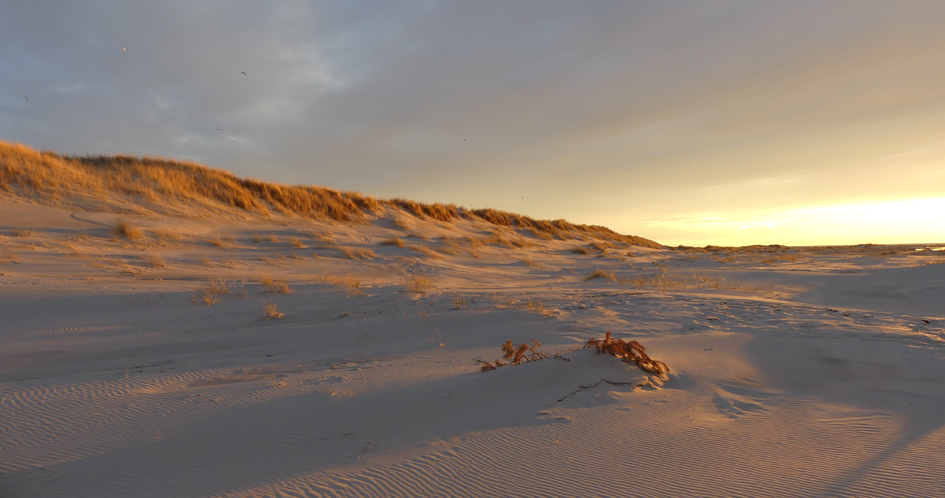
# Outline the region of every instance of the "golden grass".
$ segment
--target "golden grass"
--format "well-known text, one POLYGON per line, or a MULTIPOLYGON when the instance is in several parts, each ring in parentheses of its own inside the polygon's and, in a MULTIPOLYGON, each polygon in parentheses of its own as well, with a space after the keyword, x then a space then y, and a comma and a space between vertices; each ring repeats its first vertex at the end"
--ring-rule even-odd
POLYGON ((280 240, 275 234, 271 234, 265 239, 273 243, 278 243, 281 241, 280 240))
POLYGON ((418 245, 409 245, 408 247, 413 250, 417 252, 421 253, 433 259, 442 259, 443 255, 432 250, 424 246, 418 245))
POLYGON ((433 283, 432 279, 428 277, 420 275, 421 276, 416 276, 408 280, 405 286, 408 291, 416 293, 425 293, 432 287, 433 283))
POLYGON ((288 243, 297 248, 305 248, 305 245, 301 239, 297 237, 292 237, 288 239, 288 243))
POLYGON ((284 315, 275 304, 264 301, 263 314, 265 319, 278 319, 283 317, 284 315))
POLYGON ((113 233, 132 241, 140 239, 145 236, 144 235, 142 230, 130 222, 122 220, 113 228, 113 233))
POLYGON ((217 247, 224 249, 229 249, 232 247, 230 243, 219 237, 217 237, 211 241, 211 244, 217 247))
POLYGON ((353 275, 339 276, 324 274, 317 277, 317 280, 335 285, 346 288, 348 296, 360 296, 364 295, 362 283, 359 277, 353 275))
POLYGON ((402 239, 398 238, 389 238, 391 239, 387 239, 380 242, 381 245, 394 245, 398 247, 402 248, 406 246, 405 242, 402 239))
POLYGON ((529 258, 523 258, 519 260, 519 261, 529 266, 537 269, 541 269, 544 268, 542 265, 535 262, 529 258))
MULTIPOLYGON (((153 268, 163 269, 168 267, 167 262, 160 256, 156 254, 151 254, 145 257, 146 263, 153 268)), ((73 249, 74 254, 79 252, 73 249)))
POLYGON ((550 310, 545 307, 541 301, 536 299, 528 298, 525 304, 526 309, 531 311, 535 311, 543 315, 548 316, 552 316, 557 314, 554 310, 550 310))
POLYGON ((269 275, 261 275, 258 282, 265 288, 266 292, 277 294, 289 294, 291 291, 287 282, 282 280, 277 280, 269 275))
POLYGON ((585 277, 584 280, 587 281, 600 278, 604 278, 608 282, 613 282, 618 280, 613 272, 607 272, 598 268, 585 277))
POLYGON ((409 223, 408 223, 404 220, 400 218, 395 218, 392 220, 392 224, 397 227, 403 230, 409 230, 412 228, 409 223))
POLYGON ((343 254, 345 258, 350 259, 371 259, 375 257, 375 253, 369 249, 363 249, 355 248, 347 246, 336 246, 335 249, 339 251, 343 254))
POLYGON ((230 291, 227 285, 222 281, 213 281, 205 288, 201 290, 199 298, 195 292, 193 300, 196 303, 202 303, 208 306, 210 306, 219 302, 217 297, 221 295, 228 295, 230 291))
POLYGON ((453 303, 455 308, 459 310, 463 310, 467 308, 466 300, 464 296, 457 295, 453 297, 453 303))
POLYGON ((571 249, 570 253, 571 252, 577 254, 585 255, 589 255, 591 253, 590 252, 587 248, 583 247, 578 247, 571 249))
POLYGON ((253 234, 251 241, 254 243, 261 243, 263 239, 262 238, 259 234, 253 234))
MULTIPOLYGON (((54 200, 70 195, 91 197, 118 207, 118 200, 138 197, 153 203, 149 208, 174 213, 181 200, 216 210, 233 208, 267 215, 272 210, 286 215, 338 221, 353 221, 365 217, 368 212, 378 214, 386 207, 397 209, 421 219, 430 219, 448 223, 457 218, 484 221, 493 225, 526 231, 540 238, 551 236, 565 240, 583 235, 591 235, 599 239, 657 248, 663 247, 648 239, 618 234, 607 228, 593 225, 576 225, 563 220, 537 220, 516 214, 490 209, 469 210, 450 204, 425 204, 403 199, 379 200, 353 192, 342 192, 318 186, 287 186, 240 178, 230 173, 191 162, 166 159, 160 157, 106 156, 65 156, 52 152, 39 152, 25 145, 0 141, 0 190, 54 200)), ((396 216, 392 224, 405 229, 410 225, 396 216)))
POLYGON ((170 242, 178 242, 182 240, 182 236, 175 232, 164 230, 153 230, 152 233, 157 241, 163 244, 166 244, 170 242))
POLYGON ((32 235, 34 233, 30 230, 28 229, 24 229, 20 228, 22 229, 14 229, 12 232, 13 235, 17 237, 28 237, 32 235))

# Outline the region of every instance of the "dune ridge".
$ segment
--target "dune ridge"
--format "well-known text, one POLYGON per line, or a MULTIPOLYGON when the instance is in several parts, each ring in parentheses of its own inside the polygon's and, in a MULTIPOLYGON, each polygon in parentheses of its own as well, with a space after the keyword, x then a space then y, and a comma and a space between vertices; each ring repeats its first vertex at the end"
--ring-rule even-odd
POLYGON ((494 225, 515 228, 539 238, 550 236, 565 240, 583 235, 650 248, 660 248, 660 244, 642 237, 619 234, 603 226, 574 224, 563 220, 542 220, 494 209, 468 209, 451 204, 423 203, 400 198, 381 200, 355 192, 344 192, 320 186, 290 186, 237 177, 231 173, 193 162, 153 157, 138 157, 126 155, 101 156, 69 156, 50 151, 37 151, 25 145, 0 141, 0 190, 21 197, 62 202, 77 198, 94 199, 104 207, 168 214, 178 210, 174 203, 183 200, 218 212, 236 210, 268 216, 273 210, 283 215, 344 222, 355 221, 371 214, 379 214, 386 208, 398 208, 417 218, 449 222, 455 219, 478 219, 494 225))

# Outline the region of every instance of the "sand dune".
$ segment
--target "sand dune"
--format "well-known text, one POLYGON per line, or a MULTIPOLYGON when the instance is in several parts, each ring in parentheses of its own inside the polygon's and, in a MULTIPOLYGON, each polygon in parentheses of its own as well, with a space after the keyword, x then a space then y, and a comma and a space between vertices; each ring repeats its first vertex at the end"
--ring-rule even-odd
POLYGON ((138 212, 124 210, 138 193, 116 201, 63 190, 56 202, 10 184, 0 208, 0 495, 22 497, 501 496, 945 496, 945 312, 945 255, 922 247, 758 248, 666 248, 594 229, 563 229, 561 234, 493 223, 474 214, 443 221, 390 202, 347 222, 272 209, 247 211, 208 202, 161 211, 154 199, 138 212), (640 343, 672 369, 665 380, 587 348, 556 357, 481 373, 478 361, 500 359, 502 343, 540 341, 545 352, 571 350, 608 331, 640 343), (132 239, 113 231, 122 221, 138 231, 132 239), (267 304, 283 315, 267 320, 267 304))

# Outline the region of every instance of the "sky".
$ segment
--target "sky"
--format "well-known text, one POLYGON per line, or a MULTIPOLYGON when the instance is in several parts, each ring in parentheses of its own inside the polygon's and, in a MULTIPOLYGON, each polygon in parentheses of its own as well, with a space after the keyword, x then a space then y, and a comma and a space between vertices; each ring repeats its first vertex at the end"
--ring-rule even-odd
POLYGON ((790 1, 409 1, 82 1, 11 0, 0 3, 0 139, 70 154, 135 154, 194 160, 244 176, 281 183, 327 186, 376 196, 501 209, 539 218, 597 224, 671 245, 945 243, 945 2, 912 0, 790 1))

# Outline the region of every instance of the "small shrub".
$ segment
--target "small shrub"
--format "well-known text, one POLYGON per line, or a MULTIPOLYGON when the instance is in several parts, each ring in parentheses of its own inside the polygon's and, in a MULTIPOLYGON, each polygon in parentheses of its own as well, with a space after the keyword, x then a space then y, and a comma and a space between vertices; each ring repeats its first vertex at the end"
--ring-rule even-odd
POLYGON ((278 243, 280 242, 278 237, 274 234, 272 234, 267 237, 267 240, 273 243, 278 243))
POLYGON ((570 253, 571 252, 577 254, 585 255, 589 255, 591 253, 590 252, 587 248, 583 247, 578 247, 571 249, 570 253))
POLYGON ((305 246, 303 242, 300 238, 297 237, 293 237, 289 239, 288 238, 288 242, 295 247, 300 248, 304 248, 305 246))
POLYGON ((262 237, 258 234, 253 234, 252 239, 251 239, 253 243, 261 243, 262 241, 262 237))
POLYGON ((466 301, 464 296, 454 296, 453 299, 453 303, 456 309, 461 310, 467 309, 466 308, 466 301))

